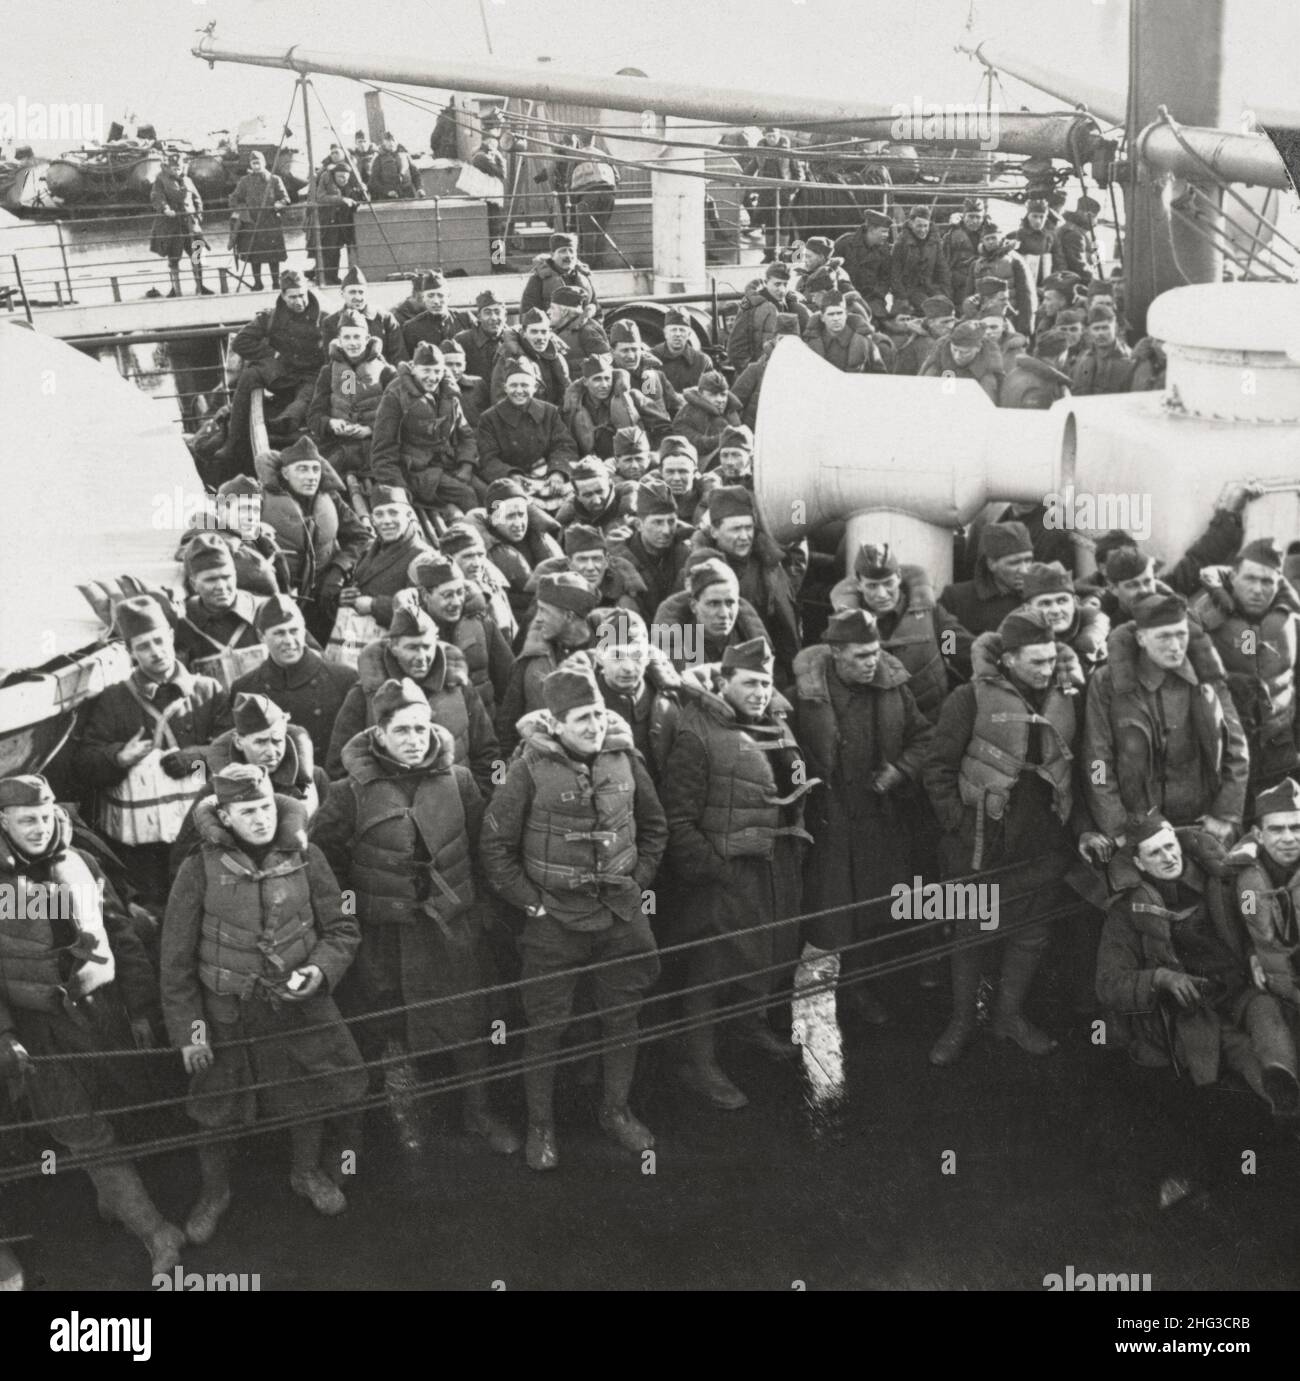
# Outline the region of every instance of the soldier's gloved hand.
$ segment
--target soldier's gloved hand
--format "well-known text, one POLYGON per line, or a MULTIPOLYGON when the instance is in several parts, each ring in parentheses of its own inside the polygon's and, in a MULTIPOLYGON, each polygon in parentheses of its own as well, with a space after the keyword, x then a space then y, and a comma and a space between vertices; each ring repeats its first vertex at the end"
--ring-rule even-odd
POLYGON ((1114 852, 1114 844, 1107 835, 1094 831, 1085 831, 1078 840, 1078 853, 1084 862, 1102 864, 1108 863, 1114 852))
POLYGON ((903 773, 893 764, 887 764, 875 774, 872 783, 872 790, 879 794, 885 794, 904 783, 906 779, 903 773))
POLYGON ((1225 484, 1218 497, 1215 507, 1236 514, 1240 514, 1248 502, 1261 496, 1264 491, 1260 484, 1230 481, 1225 484))
POLYGON ((1194 977, 1186 973, 1164 968, 1157 968, 1155 976, 1155 984, 1156 988, 1172 997, 1179 1007, 1189 1010, 1198 1005, 1201 996, 1199 984, 1194 977))
POLYGON ((1249 958, 1249 963, 1252 980, 1256 988, 1262 991, 1266 991, 1266 976, 1261 962, 1257 954, 1252 953, 1249 958))
POLYGON ((287 984, 280 989, 280 994, 286 1001, 295 1002, 303 1001, 312 996, 319 990, 324 980, 323 972, 317 965, 307 965, 295 971, 290 978, 300 975, 306 980, 297 988, 289 987, 287 984))
POLYGON ((175 779, 182 779, 190 775, 196 763, 203 760, 202 755, 195 755, 186 750, 177 750, 163 755, 159 762, 164 773, 169 777, 175 779))
POLYGON ((186 1074, 193 1074, 203 1071, 211 1067, 215 1058, 212 1048, 206 1044, 194 1044, 183 1047, 181 1052, 186 1074))
POLYGON ((1236 833, 1235 827, 1228 821, 1207 814, 1200 822, 1202 829, 1226 848, 1231 845, 1236 833))
POLYGON ((33 1067, 27 1050, 14 1036, 8 1035, 0 1039, 0 1078, 24 1077, 32 1072, 33 1067))

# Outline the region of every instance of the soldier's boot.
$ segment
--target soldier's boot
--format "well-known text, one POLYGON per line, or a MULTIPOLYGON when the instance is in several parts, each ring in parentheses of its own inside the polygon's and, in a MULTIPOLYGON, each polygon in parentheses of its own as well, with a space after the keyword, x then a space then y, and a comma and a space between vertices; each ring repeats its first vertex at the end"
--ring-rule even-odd
POLYGON ((151 1199, 134 1166, 128 1162, 89 1167, 87 1172, 95 1186, 102 1212, 106 1211, 141 1240, 149 1255, 152 1275, 168 1274, 180 1263, 180 1249, 185 1243, 185 1236, 180 1229, 166 1220, 151 1199))
POLYGON ((547 1053, 554 1054, 556 1043, 549 1032, 545 1041, 534 1038, 527 1042, 525 1052, 531 1063, 524 1071, 525 1094, 528 1112, 528 1124, 525 1151, 526 1164, 534 1171, 548 1171, 559 1167, 558 1146, 554 1128, 553 1099, 556 1065, 544 1058, 547 1053))
POLYGON ((327 1124, 320 1160, 321 1169, 340 1190, 355 1174, 363 1137, 363 1127, 361 1114, 349 1114, 330 1118, 327 1124))
POLYGON ((463 1111, 463 1126, 467 1133, 485 1140, 490 1149, 497 1154, 508 1155, 517 1153, 524 1143, 516 1132, 493 1113, 486 1085, 474 1082, 465 1088, 463 1111))
POLYGON ((182 296, 179 262, 169 261, 169 274, 171 286, 168 296, 173 298, 182 296))
POLYGON ((342 1192, 321 1168, 320 1160, 324 1136, 324 1122, 318 1121, 302 1125, 295 1125, 290 1128, 292 1154, 290 1186, 294 1193, 307 1199, 318 1212, 326 1216, 336 1216, 346 1210, 347 1201, 342 1192))
POLYGON ((635 1072, 638 1047, 633 1043, 606 1050, 603 1057, 604 1093, 603 1104, 598 1115, 598 1124, 604 1132, 620 1145, 633 1153, 640 1154, 655 1147, 655 1139, 652 1133, 630 1110, 628 1102, 635 1072))
POLYGON ((747 1013, 738 1020, 735 1030, 735 1039, 772 1060, 781 1062, 800 1058, 799 1047, 790 1039, 781 1039, 768 1024, 765 1011, 747 1013))
POLYGON ((1037 944, 1031 947, 1012 940, 1007 943, 1003 959, 992 1025, 993 1034, 999 1039, 1012 1041, 1028 1054, 1044 1057, 1057 1049, 1057 1041, 1030 1023, 1023 1014, 1022 1007, 1040 962, 1045 946, 1037 944))
POLYGON ((194 280, 196 295, 214 295, 212 290, 206 288, 204 284, 204 278, 202 265, 198 262, 192 262, 192 275, 194 280))
POLYGON ((186 1220, 184 1229, 186 1238, 193 1244, 202 1245, 212 1240, 221 1218, 231 1203, 230 1168, 233 1152, 229 1144, 210 1144, 197 1147, 201 1176, 201 1188, 200 1195, 186 1220))
POLYGON ((267 425, 278 427, 300 427, 304 424, 311 397, 301 397, 296 394, 292 401, 276 415, 266 419, 267 425))
POLYGON ((951 956, 951 976, 953 1003, 952 1015, 949 1023, 930 1051, 929 1057, 930 1063, 944 1068, 956 1062, 975 1035, 977 1027, 977 1005, 980 974, 980 957, 977 948, 956 949, 951 956))
POLYGON ((716 1053, 715 1027, 711 1022, 699 1025, 685 1033, 685 1044, 689 1060, 677 1070, 680 1080, 688 1088, 704 1097, 715 1106, 727 1110, 737 1110, 746 1106, 749 1100, 742 1090, 732 1083, 718 1064, 716 1053))
POLYGON ((404 1046, 395 1039, 389 1039, 384 1050, 384 1059, 389 1062, 384 1065, 384 1087, 388 1109, 400 1147, 410 1155, 420 1154, 424 1148, 423 1132, 420 1126, 418 1105, 413 1095, 416 1078, 415 1070, 404 1046))
POLYGON ((24 1277, 21 1264, 11 1249, 5 1245, 0 1245, 0 1292, 13 1291, 22 1291, 24 1287, 24 1277))

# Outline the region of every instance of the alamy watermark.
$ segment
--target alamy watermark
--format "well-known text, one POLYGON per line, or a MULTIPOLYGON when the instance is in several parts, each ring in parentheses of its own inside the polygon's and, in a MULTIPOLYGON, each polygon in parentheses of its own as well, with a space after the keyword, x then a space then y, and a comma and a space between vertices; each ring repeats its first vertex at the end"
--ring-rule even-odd
POLYGON ((1151 494, 1144 493, 1097 492, 1077 489, 1072 485, 1066 485, 1063 490, 1046 493, 1043 500, 1045 511, 1043 522, 1045 529, 1099 532, 1115 529, 1127 531, 1139 541, 1149 540, 1151 533, 1151 494))
POLYGON ((925 101, 917 94, 910 105, 895 102, 891 108, 890 136, 893 141, 934 143, 977 142, 982 151, 990 151, 998 148, 1000 136, 999 112, 997 105, 961 104, 941 104, 925 101))
POLYGON ((107 128, 103 104, 50 103, 28 100, 20 94, 15 102, 0 102, 0 145, 13 144, 20 145, 37 140, 57 140, 70 144, 89 144, 105 142, 107 128))

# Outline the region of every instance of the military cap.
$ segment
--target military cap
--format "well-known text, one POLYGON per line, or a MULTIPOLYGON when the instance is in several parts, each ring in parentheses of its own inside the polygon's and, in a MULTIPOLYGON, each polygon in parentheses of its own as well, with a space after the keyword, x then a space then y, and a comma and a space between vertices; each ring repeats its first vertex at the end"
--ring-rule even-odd
POLYGON ((537 601, 572 613, 584 619, 599 604, 599 598, 581 577, 571 571, 561 571, 540 576, 537 586, 537 601))
POLYGON ((287 722, 289 717, 278 705, 265 696, 240 692, 234 697, 232 716, 235 729, 241 735, 258 733, 287 722))
POLYGON ((612 324, 609 330, 608 337, 611 345, 626 344, 642 344, 642 337, 636 321, 625 319, 620 319, 612 324))
POLYGON ((755 512, 753 496, 749 490, 740 485, 724 486, 715 487, 710 493, 708 500, 708 516, 711 524, 716 524, 733 517, 753 517, 755 512))
POLYGON ((593 550, 608 551, 608 543, 603 533, 594 527, 580 523, 571 523, 563 532, 563 547, 566 555, 571 556, 581 552, 593 550))
POLYGON ((268 598, 258 610, 254 625, 257 632, 261 633, 303 617, 300 608, 294 600, 286 596, 278 594, 268 598))
POLYGON ((184 563, 187 575, 191 577, 208 571, 227 570, 233 575, 235 568, 230 546, 225 539, 213 532, 199 532, 187 544, 184 551, 184 563))
POLYGON ((218 805, 227 806, 236 803, 273 797, 274 791, 269 775, 263 767, 244 763, 231 763, 215 774, 211 780, 218 805))
POLYGON ((165 628, 170 628, 171 623, 158 600, 150 595, 141 595, 122 600, 114 607, 114 624, 118 633, 128 644, 136 637, 165 628))
POLYGON ((1247 560, 1266 566, 1281 573, 1283 566, 1283 556, 1274 539, 1269 537, 1251 541, 1242 548, 1236 562, 1247 560))
POLYGON ((1034 608, 1022 608, 1009 614, 1004 618, 997 631, 1004 651, 1014 651, 1032 645, 1054 642, 1054 634, 1042 611, 1034 608))
POLYGON ((1060 562, 1043 563, 1034 561, 1026 570, 1022 589, 1022 593, 1026 601, 1038 595, 1053 593, 1073 593, 1074 588, 1072 578, 1060 562))
POLYGON ((765 637, 758 637, 741 643, 731 645, 724 652, 721 663, 722 670, 745 670, 762 672, 770 676, 774 671, 774 655, 765 637))
POLYGON ((721 435, 719 443, 719 450, 734 449, 742 449, 752 452, 754 448, 754 437, 750 428, 743 424, 726 426, 721 435))
POLYGON ((381 725, 406 706, 420 706, 431 713, 428 701, 418 685, 408 677, 387 679, 374 695, 373 708, 376 722, 381 725))
MULTIPOLYGON (((1273 787, 1259 793, 1255 802, 1254 818, 1262 822, 1265 816, 1274 813, 1289 813, 1300 812, 1300 786, 1292 777, 1285 777, 1273 787)), ((0 783, 0 789, 5 784, 0 783)))
POLYGON ((900 572, 900 564, 890 545, 884 544, 865 543, 860 546, 854 562, 854 573, 856 577, 875 581, 884 580, 900 572))
POLYGON ((1177 592, 1162 593, 1156 592, 1144 597, 1134 604, 1132 611, 1136 628, 1145 629, 1168 626, 1186 618, 1188 610, 1187 601, 1177 592))
POLYGON ((603 698, 593 675, 587 672, 565 667, 557 669, 546 676, 542 683, 542 694, 545 707, 558 720, 562 720, 572 710, 591 705, 603 705, 603 698))
POLYGON ((389 641, 404 637, 425 637, 431 634, 436 634, 436 625, 429 615, 422 609, 414 609, 402 603, 394 610, 388 630, 389 641))
POLYGON ((727 584, 738 591, 739 587, 738 579, 733 570, 722 559, 710 558, 702 561, 690 568, 690 591, 692 598, 698 599, 704 590, 716 584, 727 584))
POLYGON ((663 481, 655 477, 648 477, 640 482, 637 489, 635 504, 635 514, 640 517, 671 514, 676 515, 677 511, 673 496, 663 481))
POLYGON ((0 779, 0 809, 30 807, 54 803, 54 794, 45 778, 38 774, 21 774, 0 779))
POLYGON ((849 609, 833 614, 827 623, 823 641, 828 644, 859 644, 870 645, 879 641, 879 629, 876 621, 870 613, 861 609, 849 609))
POLYGON ((401 505, 410 506, 410 499, 406 490, 400 486, 377 484, 372 487, 369 501, 371 509, 384 506, 395 505, 401 505))

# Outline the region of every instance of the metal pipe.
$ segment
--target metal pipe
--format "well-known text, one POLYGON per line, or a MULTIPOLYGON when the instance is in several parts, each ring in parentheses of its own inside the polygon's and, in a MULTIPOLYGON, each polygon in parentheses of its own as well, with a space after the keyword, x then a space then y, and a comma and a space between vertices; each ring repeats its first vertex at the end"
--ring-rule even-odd
POLYGON ((985 40, 973 46, 958 42, 955 50, 974 57, 990 70, 1006 74, 1038 90, 1074 105, 1083 107, 1100 120, 1119 125, 1124 123, 1126 101, 1123 89, 1095 85, 1045 66, 1011 50, 985 40))
POLYGON ((308 168, 307 191, 307 217, 309 249, 315 262, 318 280, 323 284, 325 277, 321 245, 321 226, 316 201, 316 180, 317 172, 314 161, 311 122, 308 98, 309 81, 304 74, 300 74, 298 84, 301 92, 308 168))
MULTIPOLYGON (((490 62, 460 62, 387 54, 354 54, 295 46, 285 49, 215 41, 206 34, 191 53, 212 65, 219 61, 341 76, 361 81, 385 81, 404 85, 475 91, 555 103, 577 103, 601 108, 679 116, 740 126, 769 123, 792 125, 815 124, 832 133, 889 139, 901 116, 911 120, 926 113, 899 104, 889 105, 621 76, 597 76, 558 72, 549 66, 523 67, 490 62)), ((1085 114, 1040 115, 1000 111, 997 152, 1087 161, 1089 145, 1100 138, 1095 121, 1085 114)), ((954 139, 947 130, 936 142, 963 148, 981 148, 986 141, 973 132, 970 138, 954 139)), ((919 142, 911 133, 904 142, 919 142)))
POLYGON ((1291 186, 1285 165, 1272 141, 1265 135, 1244 134, 1221 130, 1179 126, 1178 132, 1189 148, 1184 148, 1169 125, 1159 120, 1147 125, 1138 135, 1135 143, 1136 155, 1154 169, 1188 180, 1204 182, 1207 178, 1207 163, 1214 173, 1228 181, 1286 190, 1291 186))

